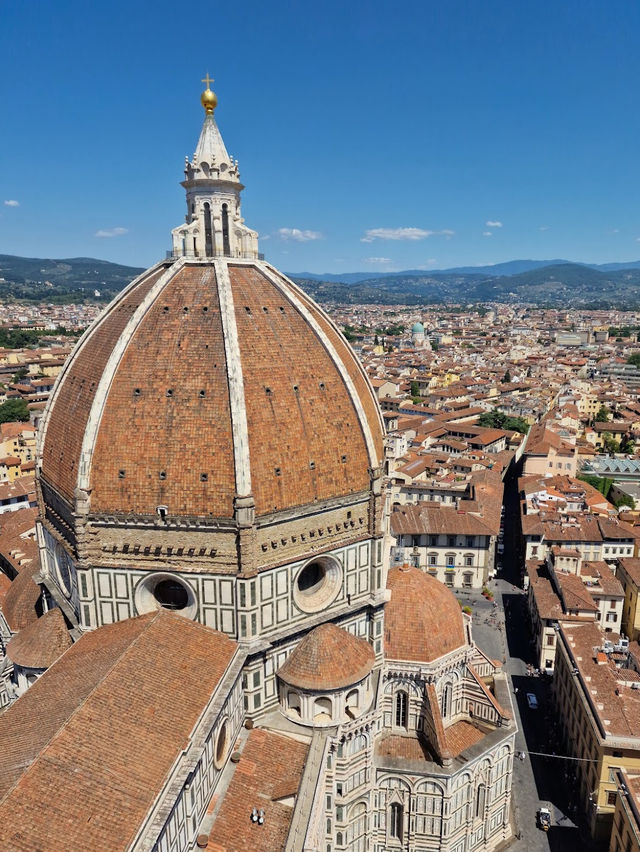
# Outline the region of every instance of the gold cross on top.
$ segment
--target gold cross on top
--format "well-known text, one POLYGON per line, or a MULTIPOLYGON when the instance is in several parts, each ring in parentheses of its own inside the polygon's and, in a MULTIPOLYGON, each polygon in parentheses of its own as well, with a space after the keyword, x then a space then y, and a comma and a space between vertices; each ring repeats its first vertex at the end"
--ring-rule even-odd
POLYGON ((209 75, 207 71, 206 77, 200 81, 206 83, 208 89, 210 88, 210 84, 214 82, 214 79, 209 77, 209 75))

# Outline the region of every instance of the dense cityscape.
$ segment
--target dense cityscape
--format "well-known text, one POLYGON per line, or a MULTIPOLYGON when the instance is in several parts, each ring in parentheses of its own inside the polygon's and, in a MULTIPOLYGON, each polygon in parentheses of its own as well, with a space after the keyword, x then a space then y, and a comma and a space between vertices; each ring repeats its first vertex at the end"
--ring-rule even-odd
POLYGON ((59 0, 56 4, 4 4, 0 38, 4 72, 0 215, 0 852, 640 852, 640 250, 637 79, 640 74, 640 4, 487 2, 245 3, 182 9, 169 2, 59 0))
MULTIPOLYGON (((541 848, 540 815, 548 808, 552 835, 562 827, 562 849, 589 841, 614 850, 639 829, 633 804, 640 791, 640 677, 640 401, 640 315, 631 312, 555 310, 493 303, 465 307, 327 306, 328 313, 355 350, 370 379, 385 421, 384 482, 390 538, 389 567, 411 565, 449 587, 473 622, 475 637, 510 677, 517 726, 511 819, 514 841, 541 848)), ((69 644, 57 631, 37 653, 31 634, 40 614, 38 576, 42 574, 36 529, 38 513, 35 482, 36 432, 57 377, 73 350, 78 334, 95 320, 101 309, 93 303, 61 306, 7 304, 0 307, 5 338, 26 333, 30 345, 3 349, 0 359, 2 451, 0 461, 0 626, 4 659, 0 696, 3 709, 14 703, 69 644)))

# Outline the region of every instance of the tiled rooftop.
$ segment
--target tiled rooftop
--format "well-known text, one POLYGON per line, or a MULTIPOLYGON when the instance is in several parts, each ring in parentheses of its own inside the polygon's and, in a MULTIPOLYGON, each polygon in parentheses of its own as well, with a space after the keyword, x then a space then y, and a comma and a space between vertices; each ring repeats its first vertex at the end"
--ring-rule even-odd
POLYGON ((252 729, 235 769, 209 836, 210 840, 207 848, 216 852, 271 852, 284 849, 293 814, 293 804, 286 800, 297 795, 309 748, 308 744, 285 736, 260 729, 252 729), (264 810, 264 821, 262 825, 250 821, 253 807, 264 810))

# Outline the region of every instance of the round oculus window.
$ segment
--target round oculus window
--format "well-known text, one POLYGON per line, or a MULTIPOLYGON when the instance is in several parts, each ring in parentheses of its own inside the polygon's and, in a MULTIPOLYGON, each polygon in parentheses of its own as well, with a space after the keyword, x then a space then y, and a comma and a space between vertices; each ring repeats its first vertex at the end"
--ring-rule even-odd
POLYGON ((197 611, 197 601, 192 587, 185 581, 174 575, 166 573, 155 573, 145 578, 137 585, 135 593, 135 603, 137 612, 141 614, 160 609, 165 609, 177 612, 189 618, 195 618, 197 611))
POLYGON ((215 747, 214 764, 217 769, 221 769, 229 750, 229 739, 228 720, 225 719, 221 725, 216 738, 215 747))
POLYGON ((308 562, 298 573, 295 579, 293 595, 296 606, 301 610, 308 613, 320 611, 330 605, 339 593, 342 583, 342 568, 337 559, 329 556, 322 556, 308 562))
POLYGON ((187 608, 189 601, 189 595, 187 589, 181 582, 171 579, 165 579, 158 582, 153 588, 153 596, 162 608, 174 610, 181 610, 187 608))

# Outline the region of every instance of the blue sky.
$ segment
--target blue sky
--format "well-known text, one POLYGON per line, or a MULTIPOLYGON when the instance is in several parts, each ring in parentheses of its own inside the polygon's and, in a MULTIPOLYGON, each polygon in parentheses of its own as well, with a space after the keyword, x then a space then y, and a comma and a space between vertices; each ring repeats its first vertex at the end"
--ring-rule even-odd
POLYGON ((97 4, 79 0, 34 0, 0 6, 0 127, 0 253, 55 257, 92 256, 145 267, 164 255, 170 244, 169 231, 185 217, 182 177, 184 155, 193 153, 201 125, 200 80, 208 69, 220 102, 215 114, 230 153, 239 159, 244 184, 243 215, 260 233, 267 258, 286 271, 388 270, 493 263, 515 258, 564 258, 592 262, 640 259, 639 69, 640 4, 623 0, 463 0, 276 2, 185 4, 120 0, 97 4))

